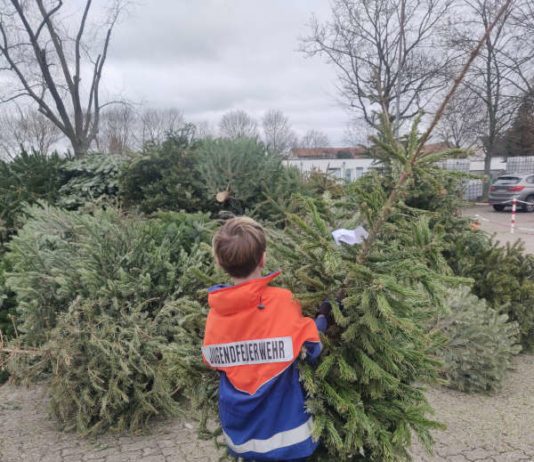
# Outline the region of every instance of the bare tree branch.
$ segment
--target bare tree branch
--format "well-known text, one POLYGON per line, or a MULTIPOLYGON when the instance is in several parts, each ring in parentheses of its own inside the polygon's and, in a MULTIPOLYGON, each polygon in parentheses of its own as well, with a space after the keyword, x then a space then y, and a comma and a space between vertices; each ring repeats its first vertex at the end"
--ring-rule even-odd
POLYGON ((38 27, 35 33, 36 40, 37 39, 38 39, 42 30, 47 23, 50 18, 57 12, 58 12, 63 5, 63 1, 59 0, 57 5, 44 15, 44 17, 41 23, 38 27))
POLYGON ((219 123, 219 129, 222 136, 233 139, 240 138, 259 138, 259 135, 257 122, 244 111, 240 110, 236 110, 234 111, 229 111, 223 115, 219 123))
MULTIPOLYGON (((504 7, 500 7, 494 0, 466 0, 467 7, 463 9, 463 21, 459 21, 450 29, 449 43, 454 49, 465 52, 473 46, 473 31, 487 29, 498 13, 502 14, 491 33, 486 35, 478 57, 469 70, 463 83, 464 89, 481 102, 478 131, 485 153, 485 173, 489 176, 492 156, 503 154, 501 140, 511 123, 517 108, 525 94, 532 90, 532 80, 534 76, 534 43, 524 38, 529 36, 529 22, 534 28, 534 16, 527 17, 531 1, 514 0, 504 3, 504 7)), ((485 194, 488 186, 486 182, 485 194)))
POLYGON ((418 111, 428 95, 444 88, 446 84, 443 71, 451 61, 445 48, 440 50, 435 38, 452 0, 334 0, 332 4, 332 21, 320 25, 316 19, 312 19, 310 35, 303 41, 302 50, 310 55, 324 55, 337 69, 341 95, 349 106, 364 118, 369 125, 376 128, 379 124, 377 113, 384 111, 393 119, 405 120, 418 111), (398 109, 393 114, 392 105, 396 100, 398 109))
POLYGON ((288 154, 290 149, 296 145, 297 138, 291 127, 289 119, 279 110, 268 110, 262 119, 262 125, 264 136, 264 140, 267 147, 273 152, 279 154, 288 154))
POLYGON ((126 0, 114 0, 101 47, 94 60, 90 58, 97 42, 93 39, 89 45, 86 34, 93 5, 92 0, 86 0, 81 11, 81 18, 73 38, 69 35, 66 27, 61 27, 64 16, 64 4, 62 0, 53 1, 37 0, 30 2, 18 0, 0 0, 0 63, 5 61, 8 70, 21 84, 24 91, 16 95, 9 95, 6 99, 18 98, 24 92, 38 105, 38 110, 52 121, 68 138, 76 155, 83 155, 88 149, 98 133, 101 110, 103 106, 100 100, 100 87, 113 31, 126 0), (84 59, 94 64, 89 77, 82 79, 83 65, 84 59), (88 91, 83 91, 81 86, 84 81, 88 82, 88 91))
POLYGON ((57 89, 56 83, 51 74, 49 64, 47 61, 46 52, 46 48, 41 48, 29 21, 20 2, 17 0, 10 0, 17 13, 26 31, 36 59, 37 64, 45 82, 53 98, 54 103, 58 111, 59 115, 64 131, 67 136, 69 132, 73 133, 73 127, 64 103, 57 89))

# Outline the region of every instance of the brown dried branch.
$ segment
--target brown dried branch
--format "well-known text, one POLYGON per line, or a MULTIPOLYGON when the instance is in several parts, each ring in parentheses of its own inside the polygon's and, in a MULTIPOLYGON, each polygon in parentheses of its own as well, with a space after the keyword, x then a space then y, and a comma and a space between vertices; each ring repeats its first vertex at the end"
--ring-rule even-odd
POLYGON ((34 357, 39 356, 45 356, 47 352, 43 350, 36 348, 28 348, 10 347, 4 337, 2 330, 0 328, 0 370, 4 368, 11 360, 17 356, 30 356, 34 357))

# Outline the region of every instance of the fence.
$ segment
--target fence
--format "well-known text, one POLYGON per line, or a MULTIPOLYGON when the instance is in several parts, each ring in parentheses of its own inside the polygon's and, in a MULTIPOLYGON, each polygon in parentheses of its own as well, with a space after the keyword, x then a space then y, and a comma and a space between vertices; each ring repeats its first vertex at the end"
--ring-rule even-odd
POLYGON ((440 168, 451 171, 458 171, 466 173, 470 173, 470 165, 471 163, 469 159, 446 159, 437 163, 440 168))
MULTIPOLYGON (((477 200, 482 197, 483 191, 483 182, 478 179, 468 179, 463 182, 463 196, 464 200, 472 201, 477 200)), ((450 171, 457 171, 465 173, 470 173, 471 161, 468 159, 447 159, 442 161, 438 162, 438 166, 443 169, 450 171)))
POLYGON ((517 157, 508 157, 506 164, 506 173, 519 173, 521 174, 534 173, 534 156, 519 156, 517 157))
POLYGON ((476 179, 471 179, 464 182, 463 196, 464 200, 473 201, 479 200, 483 194, 483 184, 482 180, 476 179))

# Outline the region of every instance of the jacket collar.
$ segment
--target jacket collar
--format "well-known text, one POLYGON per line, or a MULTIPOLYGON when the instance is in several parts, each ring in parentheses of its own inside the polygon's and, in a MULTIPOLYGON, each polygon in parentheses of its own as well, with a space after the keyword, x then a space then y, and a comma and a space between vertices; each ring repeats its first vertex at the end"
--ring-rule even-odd
POLYGON ((236 285, 219 288, 211 291, 208 296, 208 302, 211 308, 222 315, 229 315, 252 307, 256 308, 261 306, 261 295, 270 282, 279 276, 282 272, 278 271, 263 277, 250 280, 236 285))

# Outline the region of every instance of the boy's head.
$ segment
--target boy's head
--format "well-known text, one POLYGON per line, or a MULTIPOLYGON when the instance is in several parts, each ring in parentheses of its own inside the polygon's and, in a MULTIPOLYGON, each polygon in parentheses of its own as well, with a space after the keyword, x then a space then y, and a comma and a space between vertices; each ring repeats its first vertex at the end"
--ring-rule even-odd
POLYGON ((247 217, 237 217, 226 221, 222 227, 216 232, 212 242, 214 254, 218 264, 231 276, 235 278, 245 278, 255 271, 259 266, 264 264, 264 256, 266 249, 266 240, 265 233, 261 225, 252 219, 247 217))

